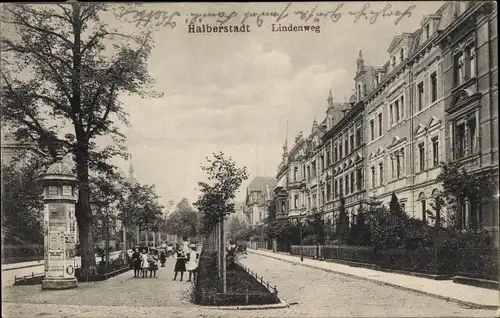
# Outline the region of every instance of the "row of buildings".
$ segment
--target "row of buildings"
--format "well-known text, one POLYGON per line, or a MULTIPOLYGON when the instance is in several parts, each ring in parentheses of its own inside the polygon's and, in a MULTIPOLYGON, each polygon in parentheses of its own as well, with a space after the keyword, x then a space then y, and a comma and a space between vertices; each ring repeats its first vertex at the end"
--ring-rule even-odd
MULTIPOLYGON (((311 132, 305 137, 301 131, 290 148, 285 141, 282 160, 279 166, 274 194, 278 198, 277 209, 280 217, 294 218, 315 211, 322 211, 325 220, 333 225, 339 208, 340 197, 344 196, 346 211, 352 220, 361 206, 374 199, 388 204, 393 192, 398 196, 402 209, 415 218, 425 219, 427 210, 432 211, 432 199, 440 192, 440 185, 435 181, 440 171, 440 162, 461 161, 470 172, 493 170, 498 177, 498 96, 497 13, 495 4, 490 2, 452 1, 445 3, 436 13, 422 17, 420 28, 412 33, 405 33, 395 36, 388 48, 388 61, 382 66, 367 65, 360 50, 357 59, 357 70, 354 78, 355 92, 347 102, 335 103, 331 90, 326 105, 326 116, 321 122, 313 121, 311 132)), ((463 225, 476 224, 490 231, 498 239, 498 197, 485 198, 481 206, 471 204, 465 200, 461 201, 457 217, 463 225)))

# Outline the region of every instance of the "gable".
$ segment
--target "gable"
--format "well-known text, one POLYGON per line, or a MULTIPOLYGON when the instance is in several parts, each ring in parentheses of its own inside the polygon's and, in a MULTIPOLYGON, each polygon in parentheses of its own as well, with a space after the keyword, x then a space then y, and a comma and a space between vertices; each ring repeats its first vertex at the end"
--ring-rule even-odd
POLYGON ((441 122, 441 120, 434 116, 432 116, 428 124, 427 123, 427 128, 429 129, 435 126, 440 124, 441 122))
POLYGON ((387 147, 388 149, 396 146, 399 144, 400 144, 406 141, 406 136, 405 138, 401 138, 397 136, 395 136, 392 141, 390 145, 387 147))
POLYGON ((417 127, 414 131, 414 135, 417 135, 421 133, 425 132, 426 128, 424 125, 420 124, 419 123, 417 127))
POLYGON ((394 37, 389 47, 388 52, 390 54, 392 53, 395 48, 401 41, 403 37, 401 36, 403 35, 399 35, 394 37))

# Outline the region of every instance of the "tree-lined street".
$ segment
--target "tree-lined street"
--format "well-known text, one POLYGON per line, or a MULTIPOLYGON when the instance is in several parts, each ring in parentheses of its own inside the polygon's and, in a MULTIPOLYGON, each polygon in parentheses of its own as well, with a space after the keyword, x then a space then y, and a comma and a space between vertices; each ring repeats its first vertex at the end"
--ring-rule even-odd
POLYGON ((494 317, 496 311, 492 310, 469 309, 456 303, 355 278, 351 278, 250 253, 241 262, 278 286, 280 296, 292 305, 285 309, 253 310, 227 310, 207 309, 200 306, 193 306, 190 302, 191 285, 185 282, 172 282, 172 259, 167 260, 167 267, 160 270, 157 279, 150 280, 134 279, 131 272, 110 279, 104 282, 80 284, 80 288, 70 291, 57 291, 40 293, 38 286, 7 287, 3 296, 3 311, 8 316, 17 316, 32 317, 34 313, 67 317, 104 317, 108 315, 128 317, 142 316, 146 310, 149 317, 163 317, 167 314, 171 317, 363 317, 371 316, 388 317, 432 317, 436 316, 457 317, 494 317))
MULTIPOLYGON (((356 12, 356 3, 343 16, 341 3, 333 14, 329 4, 311 6, 311 11, 278 4, 250 5, 226 4, 152 5, 150 9, 132 4, 72 3, 44 5, 8 4, 2 7, 1 20, 2 206, 2 264, 12 267, 2 269, 2 316, 11 317, 379 317, 492 317, 497 314, 498 262, 498 148, 491 136, 498 136, 495 82, 491 79, 497 72, 496 6, 485 2, 460 1, 440 5, 403 3, 393 12, 369 3, 356 12), (249 34, 211 34, 206 37, 181 31, 197 24, 224 23, 242 14, 249 34), (308 36, 272 32, 266 37, 266 23, 291 18, 318 26, 308 36), (289 126, 300 130, 313 117, 310 133, 300 132, 289 146, 289 126), (338 16, 335 26, 351 32, 327 31, 323 18, 338 16), (388 59, 380 54, 381 41, 389 42, 388 59), (26 276, 25 285, 13 286, 15 276, 26 276), (358 43, 368 49, 363 52, 351 44, 358 43), (358 15, 353 24, 344 17, 358 15), (271 177, 260 171, 272 168, 271 177), (384 32, 397 26, 398 32, 384 32)), ((290 32, 303 29, 290 24, 290 32)))

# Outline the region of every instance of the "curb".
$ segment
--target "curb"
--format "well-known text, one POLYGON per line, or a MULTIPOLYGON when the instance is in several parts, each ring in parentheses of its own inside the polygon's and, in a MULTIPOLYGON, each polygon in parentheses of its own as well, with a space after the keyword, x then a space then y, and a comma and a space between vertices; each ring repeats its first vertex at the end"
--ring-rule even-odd
POLYGON ((295 262, 295 261, 288 260, 273 256, 259 253, 260 252, 255 252, 250 249, 248 251, 254 254, 260 255, 266 257, 272 258, 296 265, 299 265, 328 272, 334 273, 348 277, 363 280, 367 280, 376 283, 380 285, 384 285, 394 287, 403 290, 411 291, 436 298, 441 299, 452 302, 467 306, 473 309, 499 310, 499 306, 489 305, 480 304, 476 303, 453 298, 423 291, 391 283, 383 282, 372 278, 364 277, 324 268, 313 265, 295 262))
POLYGON ((43 266, 44 265, 43 261, 39 261, 41 262, 37 264, 26 265, 15 267, 8 268, 2 269, 2 272, 5 272, 15 270, 28 268, 33 267, 43 266))
POLYGON ((252 305, 230 306, 200 306, 198 307, 214 310, 261 310, 280 309, 289 308, 290 306, 288 303, 278 296, 278 298, 280 302, 276 304, 260 305, 252 305))

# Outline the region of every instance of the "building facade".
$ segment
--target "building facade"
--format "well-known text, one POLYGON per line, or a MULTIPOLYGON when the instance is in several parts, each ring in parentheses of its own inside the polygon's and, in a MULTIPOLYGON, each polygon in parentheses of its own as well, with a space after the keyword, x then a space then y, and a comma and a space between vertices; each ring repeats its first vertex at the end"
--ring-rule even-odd
MULTIPOLYGON (((443 67, 444 87, 443 91, 444 107, 444 130, 447 161, 459 161, 471 173, 492 172, 495 176, 495 184, 498 184, 498 53, 497 12, 496 5, 491 2, 466 2, 448 3, 446 15, 449 22, 439 33, 434 42, 441 46, 443 57, 443 67)), ((457 218, 461 227, 473 226, 486 229, 494 234, 494 241, 498 242, 499 229, 498 188, 496 194, 483 198, 480 204, 469 202, 467 198, 459 198, 459 206, 457 218)))
POLYGON ((246 189, 245 212, 246 213, 248 222, 251 227, 260 226, 267 217, 268 213, 267 209, 270 202, 273 198, 272 191, 277 185, 276 178, 272 177, 255 177, 246 189))
MULTIPOLYGON (((354 78, 355 92, 348 102, 336 104, 330 91, 326 118, 319 124, 314 120, 311 134, 303 139, 303 157, 296 155, 294 147, 288 155, 285 151, 278 178, 288 176, 287 187, 281 187, 279 191, 287 193, 289 207, 282 205, 283 215, 296 216, 299 209, 295 208, 297 192, 299 205, 304 204, 306 214, 319 210, 325 215, 324 219, 334 224, 341 196, 345 199, 346 211, 352 222, 363 203, 374 200, 389 204, 393 192, 397 195, 402 208, 409 216, 431 222, 428 215, 434 212, 434 199, 440 194, 441 186, 436 180, 441 170, 440 163, 456 160, 464 161, 470 172, 490 170, 498 174, 498 120, 496 7, 490 2, 449 1, 434 13, 424 16, 417 31, 396 35, 389 45, 387 63, 378 67, 367 65, 360 50, 357 61, 357 70, 354 78), (300 180, 305 177, 305 188, 297 189, 297 182, 290 182, 297 173, 300 180)), ((477 224, 498 236, 498 195, 484 201, 480 206, 473 206, 465 200, 458 216, 464 224, 477 224)))

